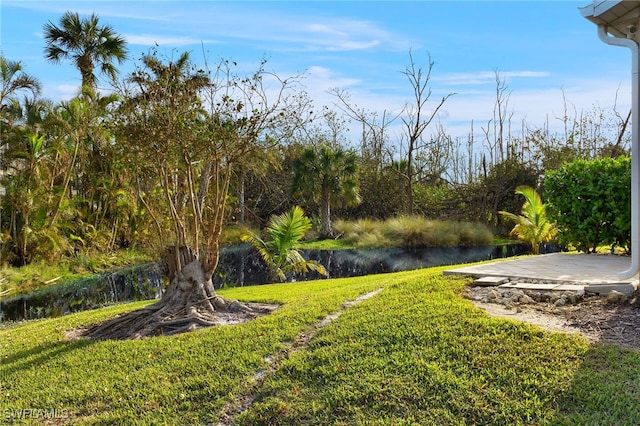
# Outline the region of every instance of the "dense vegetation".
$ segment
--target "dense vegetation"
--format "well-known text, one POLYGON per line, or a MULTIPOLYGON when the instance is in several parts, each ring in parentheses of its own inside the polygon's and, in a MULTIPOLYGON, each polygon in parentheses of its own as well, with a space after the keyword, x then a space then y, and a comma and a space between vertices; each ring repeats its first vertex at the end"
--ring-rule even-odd
POLYGON ((433 118, 450 95, 437 100, 429 99, 433 62, 429 56, 424 66, 413 53, 402 73, 407 77, 408 108, 394 118, 389 114, 363 110, 352 103, 348 93, 335 89, 335 104, 319 106, 307 97, 300 75, 284 78, 265 72, 264 63, 253 73, 240 75, 233 60, 224 60, 213 67, 199 65, 186 53, 167 59, 152 50, 140 59, 133 74, 119 77, 117 65, 127 61, 126 41, 94 15, 86 19, 68 12, 57 26, 51 22, 44 25, 47 60, 74 62, 83 79, 75 98, 58 103, 41 97, 39 80, 27 72, 28 65, 0 56, 0 151, 0 264, 17 266, 133 247, 161 254, 168 245, 189 247, 199 254, 210 274, 218 244, 230 223, 261 229, 273 214, 280 214, 299 204, 310 214, 318 235, 332 236, 334 220, 387 220, 407 214, 432 219, 477 222, 504 236, 512 229, 498 211, 518 212, 523 202, 514 190, 522 184, 541 190, 541 175, 561 167, 566 161, 628 155, 627 121, 616 111, 595 110, 561 118, 566 132, 556 134, 528 122, 520 135, 511 134, 505 84, 497 73, 496 117, 481 127, 482 138, 470 131, 468 140, 453 139, 433 118), (276 97, 268 99, 264 86, 282 89, 276 97), (363 129, 357 140, 349 140, 350 126, 363 129), (90 29, 101 37, 97 44, 82 35, 90 29), (98 80, 102 86, 112 85, 108 95, 96 89, 98 80), (399 134, 389 130, 399 121, 399 134))
POLYGON ((549 171, 545 177, 545 193, 551 218, 556 222, 560 233, 559 237, 566 244, 570 244, 584 252, 595 252, 598 246, 607 245, 613 248, 617 246, 629 249, 631 240, 631 163, 629 157, 621 157, 616 159, 608 158, 586 161, 578 160, 567 164, 556 171, 549 171))
POLYGON ((125 341, 64 340, 66 331, 142 307, 149 301, 122 305, 55 318, 5 326, 0 331, 2 349, 0 413, 9 414, 26 407, 54 410, 73 424, 215 424, 226 405, 236 402, 236 397, 256 395, 251 407, 234 420, 239 424, 310 424, 537 425, 631 425, 640 423, 638 352, 601 344, 591 344, 577 335, 551 333, 521 322, 491 318, 460 296, 469 279, 442 275, 444 267, 374 276, 271 285, 221 291, 225 297, 283 305, 271 314, 241 325, 211 328, 177 336, 125 341), (344 314, 316 332, 313 326, 347 302, 376 289, 383 289, 379 294, 348 309, 344 314), (305 336, 316 335, 305 345, 305 336))

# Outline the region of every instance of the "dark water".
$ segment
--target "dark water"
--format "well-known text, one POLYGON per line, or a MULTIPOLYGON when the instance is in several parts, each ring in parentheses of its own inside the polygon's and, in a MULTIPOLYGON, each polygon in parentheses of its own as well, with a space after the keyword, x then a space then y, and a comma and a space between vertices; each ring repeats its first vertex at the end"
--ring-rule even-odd
POLYGON ((160 297, 165 286, 165 271, 162 264, 150 263, 133 267, 125 268, 55 285, 49 286, 27 294, 18 295, 8 298, 0 303, 0 320, 9 321, 59 316, 68 313, 86 310, 120 302, 144 300, 160 297))
MULTIPOLYGON (((527 253, 528 247, 522 243, 500 246, 440 247, 432 247, 415 249, 395 248, 337 250, 311 250, 303 251, 303 256, 307 259, 318 260, 328 272, 330 278, 349 277, 416 269, 437 266, 458 264, 513 256, 527 253)), ((234 286, 259 285, 269 283, 268 270, 257 252, 247 245, 228 247, 221 255, 219 268, 213 281, 217 289, 224 285, 234 286)), ((320 274, 311 273, 306 276, 291 276, 289 281, 321 278, 320 274)))
MULTIPOLYGON (((50 286, 29 294, 15 296, 0 302, 0 319, 8 321, 58 316, 68 313, 91 309, 114 303, 159 298, 166 284, 164 277, 165 272, 162 264, 147 264, 110 272, 71 282, 50 286)), ((358 276, 472 262, 525 254, 529 248, 523 244, 512 244, 501 246, 440 247, 413 249, 396 248, 335 250, 313 250, 302 252, 305 258, 319 261, 327 270, 330 278, 358 276)), ((267 268, 257 252, 247 244, 240 244, 222 248, 218 270, 213 278, 215 287, 260 285, 270 282, 267 268)), ((291 276, 290 281, 321 278, 317 273, 311 273, 306 276, 291 276)), ((556 246, 544 246, 540 252, 560 251, 556 246)))

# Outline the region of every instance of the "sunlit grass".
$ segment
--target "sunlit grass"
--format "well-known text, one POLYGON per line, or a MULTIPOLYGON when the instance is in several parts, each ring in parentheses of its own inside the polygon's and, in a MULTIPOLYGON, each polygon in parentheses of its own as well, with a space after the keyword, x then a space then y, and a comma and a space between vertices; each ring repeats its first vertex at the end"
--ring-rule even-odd
POLYGON ((309 240, 301 242, 296 246, 300 249, 309 250, 339 250, 343 249, 354 248, 353 247, 340 238, 335 238, 335 239, 309 240))
POLYGON ((547 425, 640 425, 640 353, 608 345, 591 345, 580 336, 546 332, 537 327, 510 320, 491 318, 459 295, 469 279, 442 275, 443 267, 372 276, 236 288, 220 292, 227 298, 282 304, 274 313, 242 325, 212 328, 178 336, 120 342, 64 341, 64 330, 93 323, 151 302, 139 302, 0 328, 1 361, 0 366, 0 413, 26 408, 65 409, 73 424, 215 424, 221 409, 242 391, 267 361, 328 314, 339 310, 344 302, 381 287, 382 293, 353 307, 316 334, 309 344, 288 356, 264 382, 252 407, 235 420, 240 424, 296 424, 547 425))

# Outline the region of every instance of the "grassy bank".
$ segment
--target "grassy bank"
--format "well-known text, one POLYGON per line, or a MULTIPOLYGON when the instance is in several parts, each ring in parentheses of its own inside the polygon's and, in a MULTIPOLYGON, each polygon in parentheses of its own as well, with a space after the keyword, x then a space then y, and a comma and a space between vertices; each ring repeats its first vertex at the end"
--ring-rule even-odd
POLYGON ((146 302, 123 305, 0 328, 1 361, 0 415, 18 413, 23 409, 59 410, 74 424, 214 424, 224 406, 245 391, 254 374, 267 366, 265 359, 278 354, 328 314, 338 311, 344 302, 381 287, 382 293, 353 307, 322 330, 304 347, 285 358, 257 389, 255 403, 235 420, 240 424, 431 424, 435 425, 534 424, 638 424, 640 420, 640 355, 636 352, 603 345, 591 345, 580 337, 543 331, 535 326, 489 317, 459 295, 469 280, 442 276, 443 267, 384 275, 239 288, 223 292, 227 298, 283 304, 272 314, 242 325, 215 328, 173 337, 120 342, 64 341, 64 331, 143 306, 146 302))
POLYGON ((354 221, 347 221, 339 220, 334 224, 336 232, 340 234, 343 241, 347 244, 362 248, 389 247, 402 247, 409 248, 426 247, 484 245, 492 244, 494 237, 491 231, 483 224, 468 222, 448 221, 429 219, 419 216, 401 216, 382 221, 367 219, 362 219, 354 221))
POLYGON ((150 255, 142 251, 129 249, 108 253, 93 253, 65 259, 55 262, 40 261, 21 267, 9 267, 5 266, 0 268, 0 290, 5 297, 32 292, 53 284, 59 284, 85 277, 101 272, 118 268, 146 263, 154 260, 150 255))

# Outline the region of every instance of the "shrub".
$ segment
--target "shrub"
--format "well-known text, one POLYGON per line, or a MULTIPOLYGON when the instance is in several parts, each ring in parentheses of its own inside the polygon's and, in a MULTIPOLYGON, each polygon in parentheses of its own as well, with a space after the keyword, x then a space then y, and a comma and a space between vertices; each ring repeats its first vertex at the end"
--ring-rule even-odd
POLYGON ((559 238, 562 243, 572 245, 581 252, 595 252, 598 245, 604 244, 629 248, 631 232, 630 225, 631 209, 631 167, 630 158, 620 157, 616 159, 608 158, 588 161, 578 160, 567 164, 557 171, 549 171, 545 176, 545 198, 550 219, 556 222, 559 232, 559 238))
POLYGON ((398 241, 403 247, 412 248, 424 246, 431 238, 430 237, 434 232, 435 227, 433 222, 422 217, 418 216, 403 216, 389 219, 381 225, 383 233, 392 241, 398 241))
POLYGON ((334 223, 334 228, 337 234, 340 234, 344 241, 355 246, 370 247, 385 247, 389 242, 383 237, 380 229, 379 222, 368 219, 360 219, 356 221, 349 221, 339 220, 334 223))
POLYGON ((471 222, 453 222, 455 232, 458 236, 459 240, 458 244, 464 246, 482 244, 491 244, 494 239, 493 233, 485 226, 471 222))
POLYGON ((355 222, 339 221, 334 224, 335 229, 342 234, 342 238, 348 243, 358 247, 372 248, 377 247, 401 247, 412 248, 442 246, 463 246, 489 244, 493 243, 493 234, 488 228, 480 224, 467 222, 431 220, 420 216, 402 216, 382 221, 375 221, 367 219, 362 219, 355 222))

